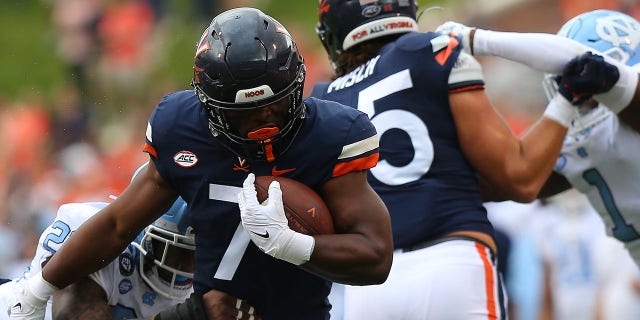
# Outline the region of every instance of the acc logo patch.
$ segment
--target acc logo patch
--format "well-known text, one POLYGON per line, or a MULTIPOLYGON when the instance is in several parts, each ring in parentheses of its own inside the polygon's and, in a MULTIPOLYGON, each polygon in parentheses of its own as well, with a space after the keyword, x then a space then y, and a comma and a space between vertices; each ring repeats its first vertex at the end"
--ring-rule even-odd
POLYGON ((119 293, 121 294, 125 294, 131 290, 133 286, 131 281, 127 279, 123 279, 118 285, 119 293))
POLYGON ((364 17, 368 17, 366 18, 377 16, 381 11, 381 7, 377 5, 372 5, 368 6, 363 9, 362 10, 361 15, 364 17))
POLYGON ((127 252, 123 253, 119 256, 119 269, 120 273, 124 276, 129 276, 133 274, 135 267, 135 266, 133 262, 133 258, 131 254, 127 252))
POLYGON ((187 151, 180 151, 174 155, 173 159, 176 164, 181 167, 186 168, 192 167, 196 165, 199 161, 197 157, 193 152, 187 151))

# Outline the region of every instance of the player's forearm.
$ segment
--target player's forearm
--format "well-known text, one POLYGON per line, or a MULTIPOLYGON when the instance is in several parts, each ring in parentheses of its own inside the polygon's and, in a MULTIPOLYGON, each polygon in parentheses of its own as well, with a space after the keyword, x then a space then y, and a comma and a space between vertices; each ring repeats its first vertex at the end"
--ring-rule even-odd
MULTIPOLYGON (((390 230, 391 226, 388 212, 383 202, 376 196, 367 197, 367 192, 373 192, 372 188, 357 194, 349 195, 353 200, 364 204, 359 208, 367 213, 368 222, 355 230, 351 230, 343 234, 320 236, 316 236, 315 248, 310 261, 301 266, 306 270, 333 281, 346 284, 361 285, 379 284, 385 281, 391 268, 393 244, 390 230)), ((336 225, 341 228, 340 222, 336 225)))
POLYGON ((521 140, 520 160, 516 170, 517 172, 515 181, 515 185, 520 187, 522 198, 517 200, 521 202, 528 202, 532 201, 536 198, 552 171, 562 147, 567 128, 561 125, 557 122, 546 117, 543 117, 532 126, 521 140))
POLYGON ((329 280, 340 283, 354 285, 365 285, 380 284, 386 280, 391 262, 386 259, 383 246, 378 247, 372 246, 371 242, 363 235, 353 234, 339 234, 341 235, 316 236, 316 249, 310 261, 300 266, 307 271, 329 280))
POLYGON ((563 37, 551 34, 541 33, 531 33, 503 32, 477 29, 474 34, 473 39, 473 55, 489 55, 496 56, 526 65, 541 72, 556 74, 560 74, 565 64, 576 56, 588 51, 594 51, 576 41, 563 37))

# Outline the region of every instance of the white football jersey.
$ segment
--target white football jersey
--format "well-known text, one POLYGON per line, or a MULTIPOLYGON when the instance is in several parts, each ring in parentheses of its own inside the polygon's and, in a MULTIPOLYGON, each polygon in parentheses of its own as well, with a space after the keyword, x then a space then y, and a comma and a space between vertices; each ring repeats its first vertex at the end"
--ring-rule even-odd
POLYGON ((618 117, 606 107, 600 105, 595 109, 575 120, 566 137, 558 161, 554 170, 566 177, 572 186, 587 196, 592 205, 602 217, 607 228, 607 233, 625 243, 636 263, 640 264, 640 204, 640 135, 630 127, 620 122, 618 117))
MULTIPOLYGON (((109 305, 113 306, 116 315, 115 319, 121 319, 144 318, 152 316, 170 306, 185 301, 169 299, 155 292, 144 282, 139 272, 139 260, 136 249, 130 244, 119 256, 118 258, 100 270, 89 276, 105 290, 109 305)), ((27 278, 41 270, 41 264, 52 256, 78 227, 97 212, 109 203, 90 202, 88 203, 75 203, 62 205, 59 209, 53 223, 46 228, 39 240, 36 254, 23 276, 27 278)), ((50 318, 50 312, 47 312, 47 317, 50 318)))

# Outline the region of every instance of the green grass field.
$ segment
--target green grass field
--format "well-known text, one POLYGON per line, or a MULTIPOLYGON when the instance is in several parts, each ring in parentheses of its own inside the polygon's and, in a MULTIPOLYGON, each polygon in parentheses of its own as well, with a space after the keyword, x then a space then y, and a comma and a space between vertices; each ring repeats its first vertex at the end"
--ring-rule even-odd
MULTIPOLYGON (((0 99, 5 98, 13 100, 36 96, 48 100, 55 88, 68 78, 65 69, 55 50, 55 34, 52 29, 51 18, 52 4, 56 0, 6 0, 0 2, 0 77, 0 99)), ((187 83, 191 76, 192 56, 196 39, 207 23, 193 19, 194 13, 189 2, 184 0, 167 0, 167 12, 171 15, 168 24, 168 37, 164 46, 167 51, 162 65, 158 67, 153 76, 154 82, 165 83, 170 82, 187 83)), ((314 28, 317 17, 317 0, 256 0, 256 6, 285 24, 291 32, 293 28, 298 42, 304 41, 310 45, 321 46, 315 34, 314 28)), ((428 5, 422 1, 420 5, 428 5)))

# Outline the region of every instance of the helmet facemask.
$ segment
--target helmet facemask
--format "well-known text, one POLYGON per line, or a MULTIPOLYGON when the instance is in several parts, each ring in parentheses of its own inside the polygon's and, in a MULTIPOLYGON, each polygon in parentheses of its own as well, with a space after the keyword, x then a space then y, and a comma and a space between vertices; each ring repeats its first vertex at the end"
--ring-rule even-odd
POLYGON ((151 288, 156 292, 170 299, 181 300, 188 298, 191 293, 194 263, 195 242, 194 235, 190 226, 186 235, 177 234, 152 225, 146 228, 139 244, 134 242, 134 246, 140 250, 140 275, 151 288))
POLYGON ((306 70, 304 64, 300 64, 298 75, 295 80, 286 88, 278 93, 274 94, 270 87, 266 85, 251 89, 239 90, 237 95, 246 95, 257 91, 270 97, 252 102, 229 103, 213 99, 207 95, 200 85, 193 83, 195 92, 207 112, 209 127, 213 136, 223 139, 224 143, 236 154, 255 160, 272 162, 276 158, 287 150, 300 128, 305 115, 305 108, 302 97, 306 70), (275 127, 258 128, 245 136, 239 133, 237 129, 231 124, 229 113, 246 111, 251 112, 272 106, 276 104, 287 104, 283 111, 284 123, 281 128, 275 127))

